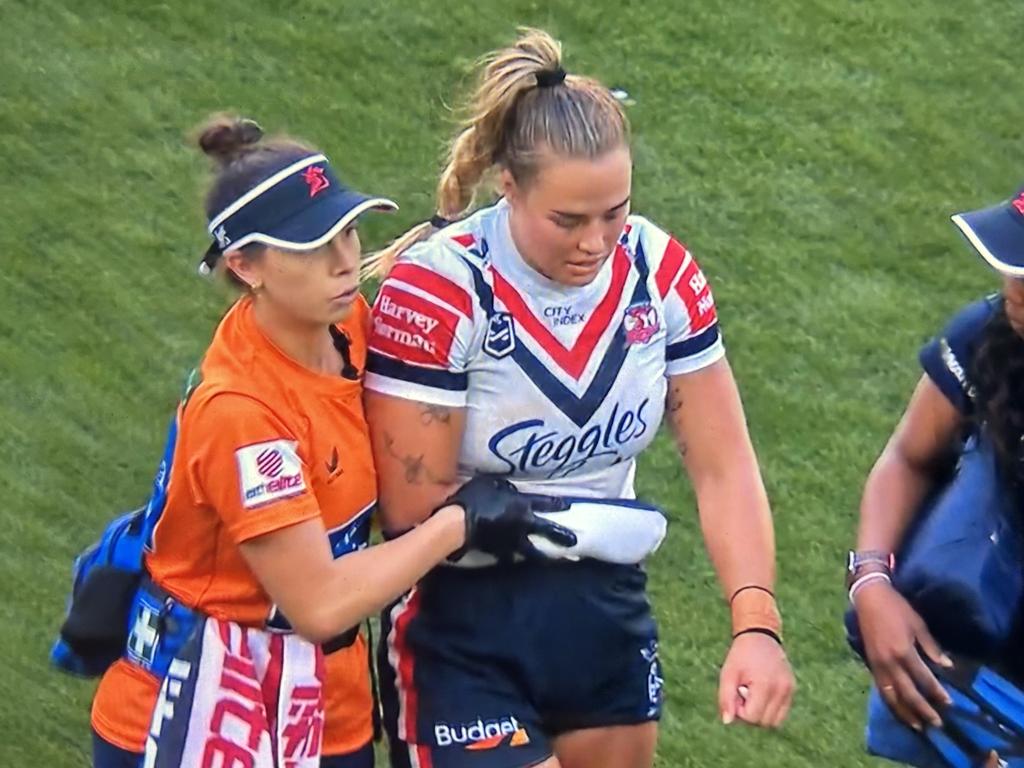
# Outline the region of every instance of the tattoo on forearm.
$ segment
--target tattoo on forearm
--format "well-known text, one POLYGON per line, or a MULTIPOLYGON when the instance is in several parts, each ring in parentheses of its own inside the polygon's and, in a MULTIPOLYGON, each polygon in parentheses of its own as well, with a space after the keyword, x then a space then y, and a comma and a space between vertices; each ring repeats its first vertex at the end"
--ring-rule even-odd
POLYGON ((425 454, 402 454, 396 449, 394 437, 390 433, 384 432, 385 447, 391 457, 400 463, 404 470, 404 478, 406 483, 412 485, 418 485, 426 483, 435 484, 442 484, 446 481, 433 474, 425 462, 425 454))
POLYGON ((678 388, 674 387, 669 390, 667 401, 667 409, 669 413, 674 413, 680 410, 683 406, 683 398, 678 388))
MULTIPOLYGON (((684 404, 684 399, 678 387, 671 387, 667 395, 666 406, 667 411, 670 416, 681 410, 684 404)), ((679 433, 679 429, 673 428, 672 431, 680 456, 685 457, 687 453, 688 449, 687 443, 679 433)))
POLYGON ((424 404, 420 413, 420 417, 421 423, 425 426, 429 426, 437 423, 447 425, 451 424, 451 410, 447 407, 430 404, 424 404))

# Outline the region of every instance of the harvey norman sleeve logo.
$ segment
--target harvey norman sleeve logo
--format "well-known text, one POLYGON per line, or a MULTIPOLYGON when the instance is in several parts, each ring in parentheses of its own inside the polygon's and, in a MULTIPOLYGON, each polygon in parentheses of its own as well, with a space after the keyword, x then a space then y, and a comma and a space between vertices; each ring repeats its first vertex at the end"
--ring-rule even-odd
POLYGON ((297 442, 285 440, 274 440, 239 448, 235 453, 244 508, 254 508, 270 502, 298 495, 306 489, 301 463, 296 450, 297 442))
POLYGON ((374 308, 373 327, 370 340, 371 348, 407 363, 440 366, 448 365, 458 318, 454 313, 421 297, 386 284, 381 292, 374 308))

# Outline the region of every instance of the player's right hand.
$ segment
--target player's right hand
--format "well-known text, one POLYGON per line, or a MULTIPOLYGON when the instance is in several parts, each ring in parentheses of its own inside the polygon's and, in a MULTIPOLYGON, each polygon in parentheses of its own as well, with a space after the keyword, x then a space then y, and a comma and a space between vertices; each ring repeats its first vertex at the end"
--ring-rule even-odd
POLYGON ((942 727, 938 710, 951 702, 950 698, 920 655, 922 651, 937 664, 949 667, 952 663, 929 632, 924 622, 902 595, 887 582, 879 580, 859 588, 855 597, 855 607, 870 669, 881 695, 894 714, 918 732, 927 724, 942 727))
POLYGON ((577 538, 571 530, 549 520, 537 516, 535 512, 551 512, 567 509, 567 503, 559 497, 523 494, 508 480, 494 475, 478 475, 459 488, 445 503, 462 506, 465 511, 466 536, 464 546, 448 559, 457 562, 470 548, 493 555, 503 562, 511 561, 518 555, 530 557, 541 556, 529 539, 529 535, 541 535, 559 546, 570 547, 576 544, 577 538))

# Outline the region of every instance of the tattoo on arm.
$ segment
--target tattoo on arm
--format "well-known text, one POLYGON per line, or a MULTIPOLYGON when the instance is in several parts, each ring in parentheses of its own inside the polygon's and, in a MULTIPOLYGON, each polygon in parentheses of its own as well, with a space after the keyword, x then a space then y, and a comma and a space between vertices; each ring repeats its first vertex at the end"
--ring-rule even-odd
MULTIPOLYGON (((684 402, 682 395, 678 387, 671 387, 668 393, 667 398, 666 405, 669 416, 673 415, 682 409, 684 402)), ((685 457, 689 447, 677 428, 673 428, 672 431, 680 456, 685 457)))
POLYGON ((672 387, 669 391, 667 398, 667 409, 670 414, 679 411, 683 406, 683 398, 678 387, 672 387))
POLYGON ((447 407, 430 404, 424 404, 420 412, 420 417, 421 423, 425 426, 429 426, 436 423, 444 425, 450 425, 451 421, 451 409, 447 407))
POLYGON ((390 433, 385 431, 384 436, 386 449, 391 457, 400 463, 404 470, 405 482, 410 485, 420 485, 425 483, 442 485, 447 482, 433 474, 425 462, 425 453, 403 455, 396 450, 394 437, 390 433))

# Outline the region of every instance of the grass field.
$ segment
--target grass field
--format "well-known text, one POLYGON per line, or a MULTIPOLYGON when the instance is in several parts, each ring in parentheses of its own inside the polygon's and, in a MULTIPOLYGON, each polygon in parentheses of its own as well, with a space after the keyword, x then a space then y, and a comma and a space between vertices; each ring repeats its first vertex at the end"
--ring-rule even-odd
POLYGON ((668 702, 659 749, 660 766, 869 766, 860 746, 866 674, 850 659, 841 632, 843 553, 852 540, 860 486, 916 378, 915 349, 955 307, 995 285, 948 225, 948 213, 1006 197, 1024 174, 1020 149, 1024 111, 1015 75, 1024 5, 944 1, 768 0, 539 3, 534 0, 483 0, 470 4, 388 0, 231 0, 179 3, 140 0, 0 0, 0 538, 0 766, 79 766, 87 764, 89 684, 56 674, 45 657, 62 612, 70 560, 113 512, 138 503, 146 493, 183 373, 199 357, 227 297, 197 277, 193 267, 206 244, 199 200, 205 165, 182 137, 210 111, 229 107, 322 145, 355 185, 392 196, 404 206, 397 218, 367 224, 363 242, 375 246, 431 212, 431 193, 452 94, 476 55, 510 39, 518 23, 544 26, 564 40, 569 70, 590 73, 631 92, 635 143, 635 208, 677 233, 698 253, 711 280, 776 514, 782 607, 800 688, 790 722, 777 734, 722 727, 715 720, 714 691, 729 627, 698 532, 691 493, 664 436, 641 463, 640 491, 672 510, 671 538, 652 564, 652 590, 662 627, 668 702))

